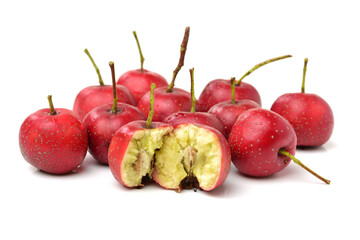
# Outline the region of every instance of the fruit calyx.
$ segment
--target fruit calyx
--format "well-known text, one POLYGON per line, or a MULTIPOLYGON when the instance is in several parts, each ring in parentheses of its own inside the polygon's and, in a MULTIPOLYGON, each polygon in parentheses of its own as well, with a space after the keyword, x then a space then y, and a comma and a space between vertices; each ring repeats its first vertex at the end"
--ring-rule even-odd
POLYGON ((53 105, 52 99, 52 95, 48 95, 48 97, 47 97, 50 109, 50 111, 49 115, 57 115, 57 113, 53 105))
POLYGON ((292 160, 297 164, 310 173, 324 182, 324 183, 329 184, 330 184, 331 181, 324 178, 319 175, 313 171, 303 164, 300 160, 296 158, 291 154, 285 150, 284 149, 280 149, 278 153, 288 157, 292 160))
POLYGON ((190 27, 186 27, 183 40, 181 45, 180 52, 180 58, 178 64, 176 68, 173 72, 173 75, 172 80, 167 90, 167 92, 172 92, 172 90, 174 86, 175 80, 178 73, 184 64, 185 54, 186 53, 189 36, 190 31, 190 27))
POLYGON ((104 86, 104 82, 103 81, 99 70, 92 57, 89 52, 87 48, 85 48, 84 51, 87 55, 91 61, 97 73, 99 80, 99 82, 100 86, 104 86))
POLYGON ((236 83, 237 86, 240 85, 241 81, 247 76, 251 74, 252 72, 261 67, 269 63, 277 61, 283 59, 288 58, 293 56, 291 55, 286 55, 282 56, 270 59, 260 63, 256 65, 242 76, 236 83))
POLYGON ((301 89, 301 93, 305 93, 305 79, 307 68, 308 58, 305 58, 304 61, 303 76, 301 89))
POLYGON ((137 43, 138 49, 140 56, 141 67, 141 71, 142 73, 144 69, 143 68, 143 64, 145 59, 142 53, 142 52, 139 41, 137 35, 136 31, 133 31, 133 34, 137 43))
POLYGON ((151 84, 150 96, 149 105, 150 105, 149 110, 148 117, 146 123, 146 128, 149 129, 151 128, 152 121, 154 113, 154 102, 155 98, 154 95, 154 91, 156 87, 156 84, 154 83, 151 84))

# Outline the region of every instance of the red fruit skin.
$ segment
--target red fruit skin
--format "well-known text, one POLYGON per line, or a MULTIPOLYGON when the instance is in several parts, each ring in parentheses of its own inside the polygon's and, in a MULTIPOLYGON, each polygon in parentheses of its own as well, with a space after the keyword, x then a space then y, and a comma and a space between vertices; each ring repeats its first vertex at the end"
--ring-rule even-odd
POLYGON ((185 123, 200 124, 208 126, 216 129, 224 135, 225 135, 225 130, 223 124, 215 116, 209 113, 203 112, 178 112, 170 115, 163 120, 163 122, 171 125, 174 126, 185 123))
MULTIPOLYGON (((202 112, 206 112, 213 106, 218 103, 225 101, 231 100, 231 80, 217 79, 212 81, 211 81, 206 85, 201 94, 197 102, 197 106, 196 110, 202 112)), ((261 99, 259 94, 257 90, 251 85, 242 81, 239 85, 235 85, 235 99, 238 100, 248 99, 257 102, 261 107, 261 99)))
MULTIPOLYGON (((171 92, 167 92, 167 87, 160 88, 156 88, 154 91, 154 112, 153 121, 161 122, 168 116, 173 113, 183 111, 190 112, 191 108, 191 94, 184 90, 177 88, 173 88, 171 92)), ((150 92, 147 92, 140 100, 138 104, 138 108, 147 116, 149 111, 150 92)))
POLYGON ((285 168, 290 163, 290 158, 278 153, 281 148, 293 155, 295 154, 296 144, 296 135, 294 130, 288 121, 277 113, 263 109, 250 109, 242 114, 234 125, 229 137, 229 142, 232 155, 232 162, 239 171, 247 175, 257 177, 262 177, 269 176, 278 172, 285 168))
POLYGON ((318 95, 306 93, 289 93, 281 96, 274 102, 271 108, 272 111, 276 112, 288 120, 295 130, 297 137, 297 146, 308 146, 312 147, 321 146, 329 140, 332 134, 334 126, 334 118, 333 113, 328 103, 318 95))
POLYGON ((117 81, 117 85, 122 85, 126 87, 130 90, 134 97, 137 104, 143 95, 151 90, 151 83, 155 83, 158 88, 162 87, 166 87, 169 85, 167 81, 164 77, 157 73, 143 69, 143 71, 140 70, 142 69, 136 69, 138 70, 133 70, 126 72, 122 75, 120 77, 117 81))
POLYGON ((255 102, 251 100, 237 100, 233 104, 231 100, 219 103, 213 106, 212 106, 208 112, 209 113, 217 117, 223 125, 224 126, 225 134, 224 134, 227 139, 228 139, 230 133, 233 126, 241 114, 246 111, 253 108, 260 108, 261 106, 255 102))
POLYGON ((86 127, 88 135, 89 143, 89 151, 92 156, 98 161, 104 164, 108 164, 108 150, 110 142, 113 136, 118 129, 122 126, 132 121, 139 120, 145 120, 146 118, 144 114, 136 107, 123 103, 117 103, 117 113, 112 113, 113 104, 107 104, 96 108, 92 110, 88 113, 84 119, 84 123, 86 127))
MULTIPOLYGON (((73 111, 75 115, 79 117, 82 121, 86 115, 90 111, 95 108, 109 103, 113 103, 113 89, 112 85, 106 85, 102 86, 98 85, 99 86, 90 86, 85 88, 79 92, 75 99, 73 107, 73 111)), ((130 90, 123 86, 117 86, 117 92, 118 102, 125 103, 136 106, 136 102, 134 97, 130 91, 130 90)))
MULTIPOLYGON (((122 179, 121 171, 123 160, 129 144, 133 136, 137 131, 146 129, 146 121, 137 120, 139 121, 134 121, 124 125, 116 132, 111 141, 109 147, 108 155, 108 159, 109 167, 114 177, 118 182, 127 187, 133 187, 126 185, 122 179)), ((151 128, 168 128, 172 129, 172 126, 164 123, 158 122, 152 122, 151 128)))
POLYGON ((22 124, 19 133, 19 144, 21 152, 25 160, 33 166, 43 171, 54 174, 65 174, 77 168, 83 161, 86 155, 88 147, 88 141, 86 129, 84 125, 74 114, 71 110, 60 108, 56 109, 57 115, 50 115, 50 109, 42 109, 28 116, 22 124))
MULTIPOLYGON (((185 126, 191 124, 195 125, 199 127, 207 129, 210 132, 215 135, 218 140, 220 144, 221 154, 222 158, 221 159, 221 163, 219 171, 219 176, 215 184, 212 186, 208 188, 200 188, 205 191, 210 191, 222 185, 225 181, 229 173, 231 165, 231 154, 229 145, 223 134, 216 129, 205 125, 199 124, 188 123, 185 123, 174 126, 174 130, 185 126)), ((158 182, 156 168, 153 173, 153 177, 154 181, 158 183, 161 187, 167 188, 160 183, 162 182, 158 182)), ((180 189, 174 189, 177 190, 182 190, 180 189)))

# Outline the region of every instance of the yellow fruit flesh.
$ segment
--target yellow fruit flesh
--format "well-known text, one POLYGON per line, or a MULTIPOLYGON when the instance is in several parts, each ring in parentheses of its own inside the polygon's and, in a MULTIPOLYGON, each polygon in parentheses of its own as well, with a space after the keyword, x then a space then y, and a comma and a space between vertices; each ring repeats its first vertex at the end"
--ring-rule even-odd
POLYGON ((197 178, 201 189, 207 189, 212 187, 216 182, 218 178, 221 161, 221 151, 217 136, 209 130, 189 124, 187 124, 175 129, 172 133, 164 136, 163 145, 155 154, 155 170, 158 174, 157 179, 162 186, 172 189, 178 189, 182 180, 188 176, 190 172, 197 178))
POLYGON ((151 176, 152 171, 153 157, 156 149, 162 148, 163 142, 163 136, 169 133, 172 129, 170 126, 169 128, 165 128, 145 129, 137 131, 133 136, 129 144, 122 163, 121 172, 122 179, 125 184, 130 187, 137 186, 141 186, 141 182, 143 178, 147 175, 151 176))

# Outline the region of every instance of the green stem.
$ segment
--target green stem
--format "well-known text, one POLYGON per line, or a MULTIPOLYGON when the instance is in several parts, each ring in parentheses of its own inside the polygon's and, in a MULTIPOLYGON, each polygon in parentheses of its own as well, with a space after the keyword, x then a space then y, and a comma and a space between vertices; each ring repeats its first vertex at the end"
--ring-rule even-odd
POLYGON ((154 113, 154 102, 155 98, 154 96, 154 92, 156 85, 157 84, 153 83, 151 85, 150 97, 150 101, 149 102, 150 106, 148 116, 146 123, 146 128, 151 128, 152 120, 154 113))
POLYGON ((275 58, 270 59, 256 65, 241 77, 236 83, 236 85, 239 85, 244 78, 249 75, 254 71, 259 68, 269 63, 273 62, 290 57, 293 57, 290 55, 286 55, 282 56, 275 58))
POLYGON ((92 57, 89 52, 87 48, 86 49, 85 47, 84 52, 87 54, 91 61, 97 73, 99 80, 99 84, 102 86, 104 86, 104 82, 103 81, 99 70, 92 57))
POLYGON ((231 103, 234 104, 236 103, 235 94, 235 77, 234 77, 232 78, 231 79, 231 103))
POLYGON ((110 61, 109 64, 111 70, 112 78, 113 94, 113 98, 114 98, 113 100, 112 113, 116 113, 117 111, 117 101, 118 103, 117 93, 116 84, 115 75, 114 62, 110 61))
POLYGON ((305 93, 305 79, 307 68, 308 58, 305 58, 304 61, 303 76, 301 91, 303 93, 305 93))
POLYGON ((303 163, 288 152, 282 149, 281 150, 280 148, 279 153, 284 155, 290 158, 291 159, 297 164, 306 170, 310 173, 318 178, 327 184, 330 184, 330 180, 328 180, 322 177, 316 173, 314 172, 303 164, 303 163))
POLYGON ((193 114, 196 110, 195 111, 196 105, 196 100, 194 90, 194 68, 190 69, 189 68, 191 80, 191 98, 192 102, 191 107, 191 111, 193 114))
POLYGON ((172 92, 172 88, 173 89, 176 77, 181 68, 184 64, 185 55, 187 47, 189 36, 190 31, 190 27, 186 27, 183 40, 181 45, 180 54, 180 58, 178 64, 176 68, 173 72, 173 77, 171 82, 167 90, 167 92, 172 92))
POLYGON ((140 56, 141 66, 141 72, 143 72, 143 64, 145 59, 142 53, 142 52, 139 41, 137 35, 136 31, 133 31, 133 34, 136 40, 140 56))
POLYGON ((50 109, 50 115, 56 115, 57 113, 54 107, 52 100, 52 95, 48 95, 48 101, 50 109))

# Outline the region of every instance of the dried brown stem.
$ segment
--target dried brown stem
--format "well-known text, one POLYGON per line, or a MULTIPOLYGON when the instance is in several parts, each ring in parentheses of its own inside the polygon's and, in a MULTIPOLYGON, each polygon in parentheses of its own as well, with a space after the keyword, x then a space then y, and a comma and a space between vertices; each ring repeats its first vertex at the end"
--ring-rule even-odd
POLYGON ((173 72, 173 77, 171 82, 167 90, 169 92, 171 92, 174 86, 175 80, 178 73, 184 64, 185 55, 187 47, 189 36, 190 31, 190 27, 186 27, 183 40, 181 45, 180 54, 180 58, 178 64, 176 68, 173 72))

